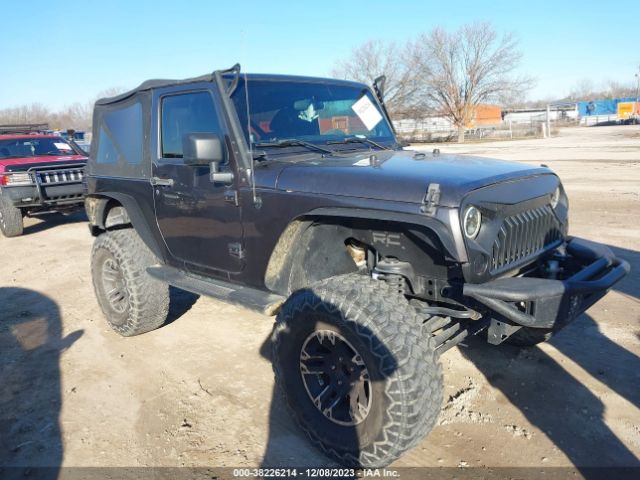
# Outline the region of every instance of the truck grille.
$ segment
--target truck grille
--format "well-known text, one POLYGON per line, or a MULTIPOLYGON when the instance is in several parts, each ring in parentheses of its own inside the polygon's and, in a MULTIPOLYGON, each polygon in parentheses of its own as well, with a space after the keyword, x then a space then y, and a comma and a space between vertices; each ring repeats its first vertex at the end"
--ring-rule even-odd
POLYGON ((83 167, 76 168, 53 170, 48 170, 38 171, 37 174, 42 185, 56 185, 81 182, 83 179, 83 167))
POLYGON ((505 269, 523 260, 535 255, 563 238, 551 206, 547 205, 506 217, 493 244, 491 268, 492 272, 505 269))

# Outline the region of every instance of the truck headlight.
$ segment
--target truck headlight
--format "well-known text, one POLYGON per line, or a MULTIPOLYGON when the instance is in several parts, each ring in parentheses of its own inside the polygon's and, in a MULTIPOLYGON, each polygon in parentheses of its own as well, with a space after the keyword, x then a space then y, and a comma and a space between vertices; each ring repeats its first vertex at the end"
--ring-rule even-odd
POLYGON ((17 173, 12 173, 4 176, 4 180, 3 184, 9 186, 29 185, 33 184, 33 180, 30 174, 26 172, 19 172, 17 173))
POLYGON ((482 217, 481 213, 478 208, 473 206, 469 206, 466 210, 463 219, 463 228, 464 232, 467 237, 472 239, 477 236, 481 226, 482 221, 482 217))
POLYGON ((550 203, 551 203, 552 208, 556 208, 559 202, 561 194, 560 186, 558 186, 551 195, 550 203))

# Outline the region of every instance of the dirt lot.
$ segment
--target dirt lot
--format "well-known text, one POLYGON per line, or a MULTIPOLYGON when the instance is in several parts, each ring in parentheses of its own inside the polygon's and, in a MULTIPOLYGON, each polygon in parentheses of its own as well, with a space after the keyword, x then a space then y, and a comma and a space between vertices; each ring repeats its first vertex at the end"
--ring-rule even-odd
MULTIPOLYGON (((0 239, 0 465, 127 466, 212 466, 321 465, 329 462, 312 449, 287 416, 273 390, 273 376, 269 362, 260 352, 272 326, 272 319, 209 299, 174 290, 170 323, 156 331, 135 338, 121 338, 109 329, 94 298, 89 271, 91 239, 82 214, 52 218, 47 221, 28 220, 23 238, 0 239)), ((394 466, 638 466, 640 453, 640 143, 640 126, 567 129, 553 139, 460 145, 437 145, 444 152, 458 152, 550 165, 563 179, 571 201, 571 233, 611 245, 615 252, 630 262, 634 271, 604 299, 547 344, 533 348, 494 347, 475 340, 443 356, 446 389, 444 409, 437 426, 428 438, 397 462, 394 466)))

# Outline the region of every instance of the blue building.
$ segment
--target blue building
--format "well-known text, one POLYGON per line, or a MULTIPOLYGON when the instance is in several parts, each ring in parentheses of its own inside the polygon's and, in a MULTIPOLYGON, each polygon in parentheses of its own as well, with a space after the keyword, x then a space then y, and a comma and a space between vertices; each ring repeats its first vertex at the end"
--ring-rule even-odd
POLYGON ((626 98, 606 99, 587 101, 582 101, 578 102, 578 109, 580 117, 600 115, 616 115, 618 103, 625 102, 635 102, 637 98, 631 97, 624 97, 626 98))

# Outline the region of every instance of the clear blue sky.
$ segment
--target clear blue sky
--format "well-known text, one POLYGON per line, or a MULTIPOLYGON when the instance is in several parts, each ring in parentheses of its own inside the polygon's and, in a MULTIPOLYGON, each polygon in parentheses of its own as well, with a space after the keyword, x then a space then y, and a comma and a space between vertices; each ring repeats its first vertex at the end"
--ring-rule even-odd
POLYGON ((117 86, 129 88, 148 78, 180 78, 197 75, 241 61, 244 70, 255 72, 295 73, 305 75, 328 75, 335 61, 348 55, 353 47, 369 39, 404 41, 437 25, 452 29, 472 21, 491 21, 498 31, 516 32, 523 53, 522 72, 538 79, 530 98, 561 97, 584 78, 590 78, 597 87, 608 79, 632 83, 640 61, 640 1, 565 0, 453 1, 401 0, 241 1, 137 1, 105 0, 30 1, 0 1, 0 108, 38 101, 54 109, 79 101, 89 100, 102 90, 117 86))

